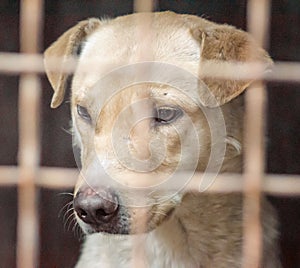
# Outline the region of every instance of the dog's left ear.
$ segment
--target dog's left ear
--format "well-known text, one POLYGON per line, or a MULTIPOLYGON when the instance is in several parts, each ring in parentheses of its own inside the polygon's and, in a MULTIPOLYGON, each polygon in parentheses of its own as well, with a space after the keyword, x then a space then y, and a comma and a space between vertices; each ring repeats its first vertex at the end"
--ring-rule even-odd
POLYGON ((100 25, 101 21, 95 18, 91 18, 80 22, 76 25, 67 31, 45 51, 44 56, 44 61, 46 73, 51 84, 54 90, 54 94, 52 98, 51 105, 52 109, 58 107, 62 102, 64 98, 68 75, 68 74, 60 70, 65 64, 68 57, 75 56, 80 45, 87 37, 89 35, 100 25), (57 71, 53 71, 53 62, 55 61, 57 67, 57 71))
MULTIPOLYGON (((192 34, 199 42, 201 53, 201 62, 210 60, 216 63, 217 61, 236 62, 241 62, 245 63, 256 62, 263 65, 265 71, 272 66, 273 62, 267 52, 256 44, 253 38, 247 33, 227 25, 216 25, 207 27, 192 29, 192 34)), ((253 82, 249 80, 237 80, 219 79, 211 77, 204 77, 203 81, 210 92, 201 92, 200 101, 202 105, 209 107, 214 107, 223 105, 239 95, 253 82)))

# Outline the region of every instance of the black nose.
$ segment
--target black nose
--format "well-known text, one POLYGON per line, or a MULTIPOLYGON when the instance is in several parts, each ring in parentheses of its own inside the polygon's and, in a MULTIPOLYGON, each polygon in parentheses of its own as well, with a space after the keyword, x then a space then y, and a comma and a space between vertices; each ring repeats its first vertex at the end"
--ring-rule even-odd
POLYGON ((74 208, 79 218, 88 224, 96 225, 100 225, 104 223, 109 223, 117 214, 119 206, 117 197, 115 193, 111 189, 107 189, 101 188, 101 190, 95 190, 90 188, 86 188, 80 190, 76 195, 73 202, 74 208))

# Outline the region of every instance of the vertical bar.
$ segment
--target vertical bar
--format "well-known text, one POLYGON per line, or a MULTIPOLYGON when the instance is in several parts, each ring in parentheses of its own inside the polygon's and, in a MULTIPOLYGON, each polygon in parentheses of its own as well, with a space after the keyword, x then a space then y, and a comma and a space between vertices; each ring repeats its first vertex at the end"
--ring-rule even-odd
POLYGON ((154 9, 155 1, 153 0, 135 0, 134 3, 134 11, 137 12, 152 12, 154 9))
MULTIPOLYGON (((19 152, 18 156, 19 164, 18 208, 17 243, 17 268, 30 268, 37 267, 38 250, 39 242, 38 236, 39 234, 37 206, 37 195, 35 185, 35 181, 40 159, 39 160, 40 148, 39 122, 40 86, 40 82, 37 74, 23 74, 20 79, 19 92, 19 152)), ((41 33, 42 13, 42 8, 43 4, 42 0, 21 0, 20 23, 20 47, 22 53, 38 53, 41 33)))
POLYGON ((264 110, 265 98, 265 92, 262 83, 258 83, 251 87, 246 94, 246 100, 245 137, 246 150, 245 155, 244 191, 244 246, 243 250, 244 258, 244 268, 256 268, 260 267, 261 254, 262 250, 262 234, 260 216, 261 184, 264 168, 264 163, 263 120, 262 118, 264 110))
MULTIPOLYGON (((140 27, 137 27, 136 35, 137 41, 140 45, 139 51, 137 51, 136 56, 136 61, 145 60, 152 60, 152 49, 151 45, 146 47, 145 44, 151 44, 151 17, 144 16, 143 21, 138 21, 134 22, 140 27), (145 41, 149 39, 149 42, 145 41)), ((145 248, 145 238, 134 237, 132 243, 133 243, 132 252, 132 257, 131 266, 140 268, 147 267, 146 261, 145 248)), ((155 0, 134 0, 134 6, 133 8, 135 12, 153 12, 155 4, 155 0)), ((139 231, 144 231, 147 229, 146 222, 146 216, 141 220, 138 227, 139 231)), ((142 211, 145 209, 141 208, 137 208, 137 213, 143 215, 147 215, 142 211)))
MULTIPOLYGON (((264 138, 264 118, 266 97, 264 84, 261 82, 257 82, 246 92, 246 107, 245 130, 245 163, 244 186, 244 228, 243 267, 248 268, 257 268, 261 266, 263 244, 262 237, 262 229, 260 215, 261 189, 265 163, 264 138)), ((248 20, 248 28, 254 37, 261 46, 266 46, 266 38, 268 30, 269 12, 270 5, 269 0, 248 0, 247 18, 248 20)))

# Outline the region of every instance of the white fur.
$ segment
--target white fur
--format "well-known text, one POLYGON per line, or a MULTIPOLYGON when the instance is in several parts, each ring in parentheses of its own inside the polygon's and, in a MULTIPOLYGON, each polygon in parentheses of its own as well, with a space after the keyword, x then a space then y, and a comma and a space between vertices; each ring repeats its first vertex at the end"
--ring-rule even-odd
POLYGON ((175 230, 180 227, 174 225, 171 229, 169 225, 159 228, 149 233, 140 235, 112 235, 99 233, 87 236, 86 239, 79 262, 77 263, 76 268, 107 268, 112 267, 116 268, 143 267, 155 268, 162 267, 178 268, 187 267, 197 267, 196 264, 188 252, 188 247, 182 247, 185 243, 181 230, 175 230), (171 247, 170 248, 170 239, 174 242, 171 247))

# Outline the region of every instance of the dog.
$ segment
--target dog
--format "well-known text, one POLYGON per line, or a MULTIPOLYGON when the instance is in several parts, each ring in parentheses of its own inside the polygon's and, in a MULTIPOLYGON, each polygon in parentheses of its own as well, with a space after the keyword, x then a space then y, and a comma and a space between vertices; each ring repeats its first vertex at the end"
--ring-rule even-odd
MULTIPOLYGON (((260 62, 267 70, 273 64, 267 52, 258 46, 249 34, 232 26, 214 23, 200 17, 169 12, 139 13, 103 20, 92 18, 82 21, 67 31, 45 51, 45 67, 48 78, 54 90, 51 107, 56 108, 63 102, 70 75, 62 69, 71 57, 78 57, 76 69, 71 80, 71 108, 75 146, 80 148, 81 175, 75 187, 73 204, 75 216, 86 237, 76 268, 87 267, 239 267, 243 265, 242 249, 243 237, 243 196, 237 193, 215 194, 183 189, 194 172, 225 173, 231 172, 240 173, 243 168, 243 138, 244 92, 251 80, 235 80, 216 78, 212 76, 201 77, 201 70, 211 62, 232 62, 243 63, 260 62), (56 69, 50 63, 56 58, 56 69)), ((277 224, 275 212, 266 199, 262 198, 263 255, 260 267, 270 268, 280 267, 277 249, 277 224)), ((208 180, 205 189, 214 181, 208 180)))

